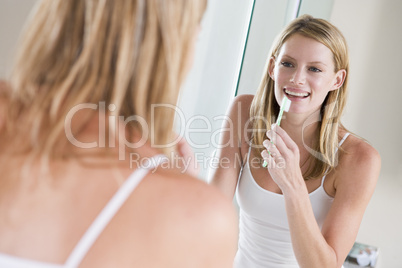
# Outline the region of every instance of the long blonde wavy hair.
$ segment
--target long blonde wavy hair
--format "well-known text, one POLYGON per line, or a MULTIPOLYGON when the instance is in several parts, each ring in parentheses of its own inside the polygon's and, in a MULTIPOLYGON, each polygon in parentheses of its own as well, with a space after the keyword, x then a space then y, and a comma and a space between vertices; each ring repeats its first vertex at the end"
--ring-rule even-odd
MULTIPOLYGON (((148 135, 152 134, 155 144, 165 145, 173 137, 174 109, 152 109, 152 104, 165 104, 176 105, 180 86, 185 76, 192 53, 192 44, 207 4, 205 0, 42 0, 37 3, 28 20, 21 36, 12 73, 8 85, 10 89, 7 93, 7 115, 4 120, 4 129, 0 135, 9 138, 3 140, 36 155, 51 157, 57 157, 64 153, 55 149, 64 139, 64 121, 69 111, 77 105, 84 103, 97 104, 104 101, 106 107, 112 103, 115 108, 110 114, 127 118, 134 115, 143 118, 152 125, 148 135)), ((129 135, 136 131, 142 133, 141 127, 137 124, 127 125, 129 135)), ((82 119, 80 127, 83 128, 90 122, 91 118, 82 119)), ((167 147, 161 150, 167 153, 173 149, 167 147)))
POLYGON ((264 139, 266 139, 265 133, 276 120, 280 108, 275 98, 274 83, 268 73, 271 57, 277 58, 278 55, 283 45, 290 37, 296 33, 315 40, 323 44, 332 51, 335 68, 335 72, 343 69, 346 70, 346 76, 343 84, 339 89, 329 92, 321 108, 320 112, 319 133, 314 144, 313 148, 305 147, 313 157, 308 169, 303 176, 306 179, 319 177, 332 170, 337 164, 336 148, 338 147, 339 137, 338 138, 339 127, 344 128, 340 122, 341 117, 346 103, 349 68, 349 60, 347 44, 345 39, 341 32, 333 25, 326 20, 314 18, 309 15, 304 15, 292 21, 279 35, 274 42, 269 55, 262 80, 252 102, 250 112, 250 118, 252 118, 252 134, 251 141, 255 155, 259 155, 264 148, 261 146, 264 139))

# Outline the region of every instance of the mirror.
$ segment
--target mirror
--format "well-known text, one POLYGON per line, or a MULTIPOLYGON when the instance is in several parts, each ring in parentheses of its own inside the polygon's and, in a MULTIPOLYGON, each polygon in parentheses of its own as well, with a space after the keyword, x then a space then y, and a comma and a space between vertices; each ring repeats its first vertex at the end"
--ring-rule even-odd
MULTIPOLYGON (((402 51, 400 47, 402 36, 399 25, 402 25, 402 18, 399 13, 402 8, 402 3, 390 0, 374 0, 369 3, 363 0, 350 1, 346 0, 323 1, 319 0, 285 1, 266 0, 244 1, 221 0, 218 7, 213 1, 209 1, 209 9, 220 9, 219 18, 215 18, 214 27, 219 28, 222 21, 237 22, 237 34, 243 37, 245 50, 242 56, 241 66, 225 66, 225 70, 217 62, 229 60, 228 51, 233 48, 230 35, 226 35, 226 30, 220 29, 215 39, 209 41, 211 46, 217 46, 225 39, 224 49, 210 54, 210 59, 196 62, 194 72, 201 64, 205 69, 202 77, 210 83, 208 87, 201 87, 206 91, 212 90, 214 94, 196 102, 200 109, 197 113, 202 114, 202 109, 207 109, 216 115, 223 115, 231 99, 238 94, 253 94, 257 89, 272 41, 275 36, 297 10, 298 14, 308 14, 327 19, 339 28, 347 39, 350 56, 349 99, 343 119, 344 125, 353 132, 363 137, 378 150, 382 158, 382 169, 376 190, 367 209, 358 234, 357 241, 380 247, 379 261, 376 267, 399 267, 397 245, 402 239, 402 232, 399 226, 402 219, 402 211, 394 206, 402 203, 402 157, 400 152, 402 128, 401 119, 397 116, 402 114, 402 109, 398 101, 402 98, 399 77, 402 72, 402 51), (233 83, 233 75, 239 70, 237 84, 233 83), (248 30, 244 39, 244 24, 248 22, 248 30), (244 12, 230 14, 237 8, 241 8, 244 12), (229 77, 232 82, 225 84, 221 82, 229 77), (207 60, 216 61, 211 65, 207 64, 207 60)), ((205 155, 210 156, 215 148, 209 148, 205 155)), ((204 31, 214 31, 213 28, 204 27, 204 31)), ((220 125, 216 124, 214 130, 219 129, 220 125)), ((234 31, 229 24, 226 28, 234 31)), ((232 54, 237 60, 239 55, 232 54)), ((200 36, 200 43, 204 40, 200 36)), ((214 17, 210 12, 209 16, 214 17)))

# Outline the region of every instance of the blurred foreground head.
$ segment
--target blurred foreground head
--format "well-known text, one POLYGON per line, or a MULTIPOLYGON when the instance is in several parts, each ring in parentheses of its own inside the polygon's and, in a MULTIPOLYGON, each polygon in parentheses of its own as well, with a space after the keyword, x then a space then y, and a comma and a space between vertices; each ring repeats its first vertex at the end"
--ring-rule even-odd
MULTIPOLYGON (((104 101, 106 114, 127 119, 131 116, 136 116, 148 124, 148 132, 137 122, 127 124, 126 129, 129 136, 136 131, 148 139, 152 136, 156 144, 165 144, 171 139, 174 113, 174 109, 152 109, 153 104, 176 104, 179 90, 191 62, 195 36, 198 32, 200 22, 206 7, 206 0, 42 0, 37 3, 28 20, 19 42, 14 66, 9 85, 8 118, 5 125, 16 141, 26 149, 40 155, 57 156, 57 152, 53 149, 58 142, 65 139, 64 120, 73 107, 85 103, 98 104, 104 101)), ((90 116, 79 123, 84 127, 91 120, 90 116)), ((172 149, 164 148, 165 153, 172 149)))

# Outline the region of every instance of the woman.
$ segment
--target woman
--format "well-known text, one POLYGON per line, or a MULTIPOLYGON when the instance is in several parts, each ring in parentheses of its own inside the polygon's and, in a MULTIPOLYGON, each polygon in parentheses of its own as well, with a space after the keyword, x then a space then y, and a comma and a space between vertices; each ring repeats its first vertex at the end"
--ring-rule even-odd
POLYGON ((231 205, 221 193, 174 166, 167 157, 176 151, 184 157, 189 157, 183 141, 176 146, 172 125, 174 112, 168 106, 176 104, 179 88, 191 64, 193 49, 206 1, 168 0, 41 0, 37 5, 26 26, 18 51, 13 73, 9 82, 1 84, 0 140, 0 185, 0 267, 231 267, 236 250, 236 215, 231 205))
MULTIPOLYGON (((349 64, 347 46, 344 38, 337 28, 324 20, 305 15, 290 23, 277 38, 273 45, 262 82, 255 96, 249 95, 237 96, 230 109, 229 115, 234 133, 225 132, 221 139, 222 144, 239 144, 239 146, 226 146, 218 153, 222 162, 231 163, 230 168, 219 168, 213 171, 211 183, 219 188, 231 199, 235 193, 240 207, 240 231, 238 249, 235 262, 237 267, 273 267, 277 268, 304 267, 341 267, 354 242, 366 207, 373 193, 380 170, 380 158, 376 150, 360 138, 351 135, 340 122, 346 99, 349 64), (289 111, 285 112, 280 126, 274 124, 279 112, 279 105, 285 96, 292 101, 289 111), (263 161, 269 165, 264 169, 263 161), (235 159, 242 159, 238 164, 235 159)), ((226 128, 232 126, 226 121, 226 128)))

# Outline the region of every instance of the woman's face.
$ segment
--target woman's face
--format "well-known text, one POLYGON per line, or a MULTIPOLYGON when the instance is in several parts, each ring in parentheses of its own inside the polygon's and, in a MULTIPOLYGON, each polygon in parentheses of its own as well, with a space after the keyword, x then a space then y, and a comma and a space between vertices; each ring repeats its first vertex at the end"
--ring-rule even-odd
POLYGON ((311 114, 319 109, 324 101, 329 91, 338 89, 342 84, 345 78, 346 73, 343 69, 335 73, 333 55, 330 49, 323 44, 311 38, 298 34, 294 34, 284 43, 276 59, 272 58, 269 70, 270 76, 275 82, 275 96, 278 103, 280 104, 285 94, 292 102, 289 113, 296 113, 311 114))

